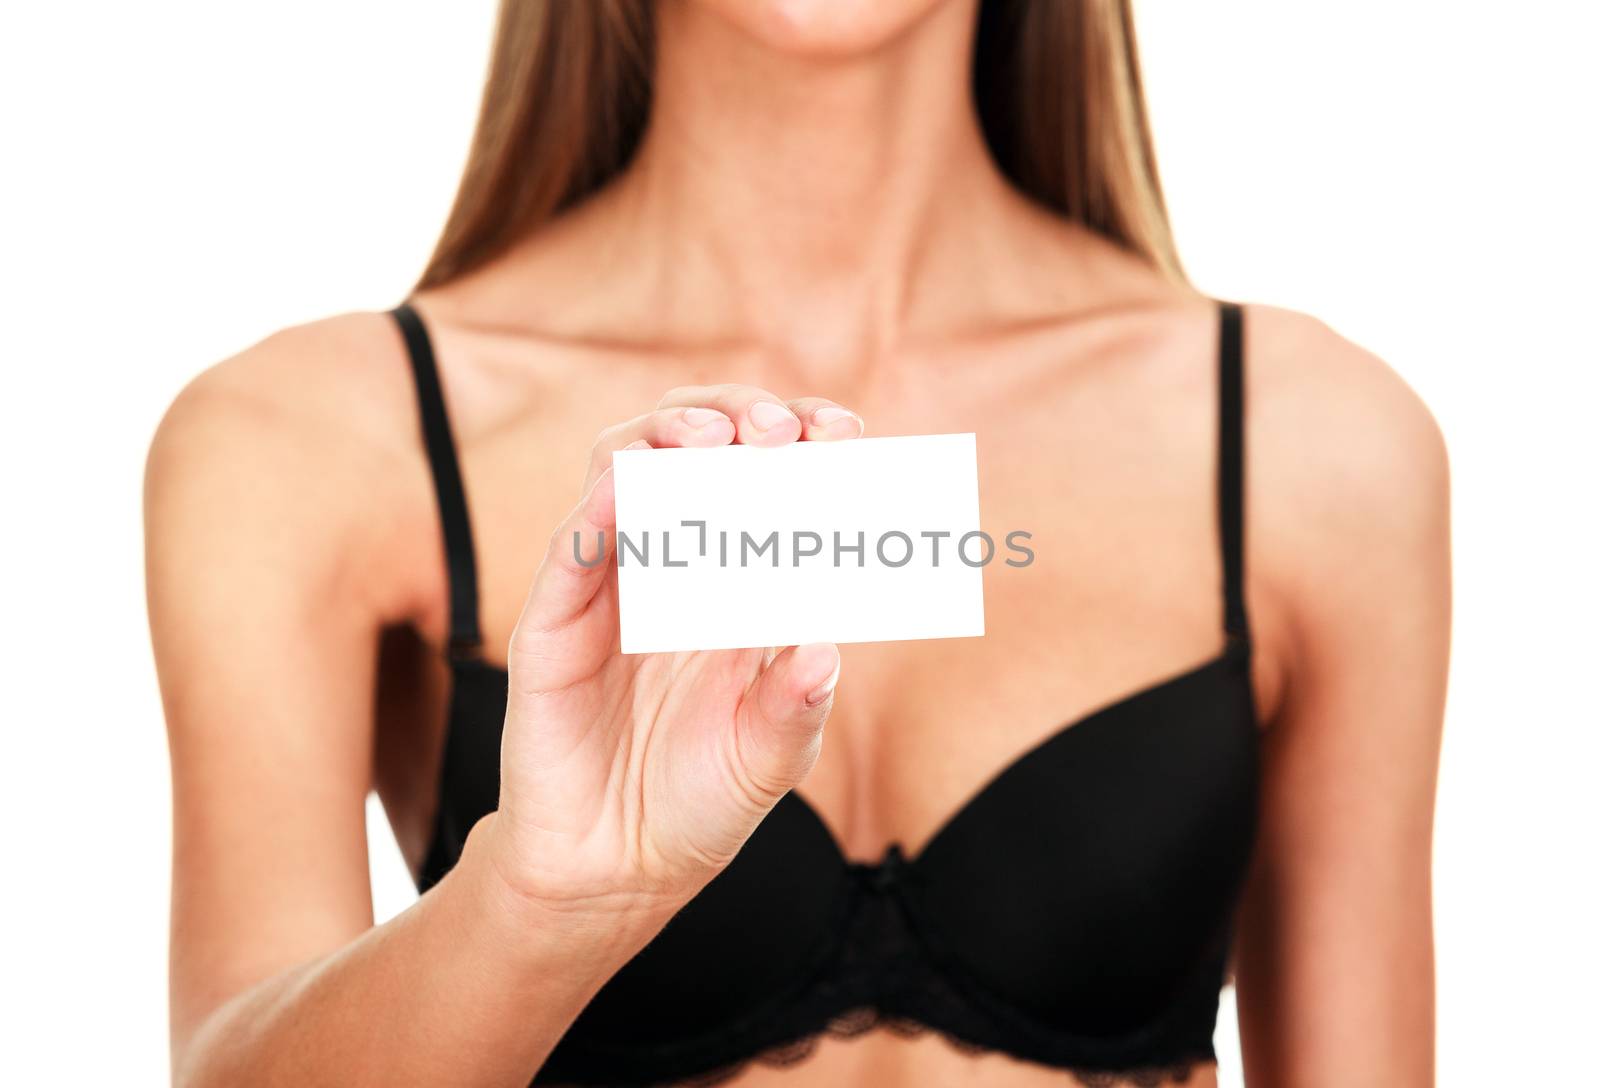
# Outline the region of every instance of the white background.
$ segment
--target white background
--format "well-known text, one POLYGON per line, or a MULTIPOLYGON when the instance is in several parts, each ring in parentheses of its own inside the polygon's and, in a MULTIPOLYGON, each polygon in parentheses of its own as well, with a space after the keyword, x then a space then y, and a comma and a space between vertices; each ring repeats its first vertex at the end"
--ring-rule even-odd
MULTIPOLYGON (((7 5, 0 26, 0 458, 6 615, 0 638, 3 699, 0 1082, 158 1084, 166 1078, 164 961, 169 808, 162 723, 143 621, 139 496, 143 451, 163 407, 193 373, 287 323, 398 301, 429 251, 458 176, 486 53, 491 4, 359 1, 246 4, 151 2, 7 5)), ((1582 3, 1144 2, 1138 5, 1146 77, 1161 163, 1181 248, 1196 283, 1211 293, 1304 308, 1388 359, 1430 402, 1450 442, 1455 485, 1458 626, 1436 838, 1441 1084, 1564 1084, 1594 1076, 1600 901, 1593 887, 1597 737, 1595 468, 1597 221, 1595 18, 1582 3)), ((372 867, 380 912, 402 910, 412 892, 380 822, 372 867)), ((1218 1030, 1226 1083, 1238 1084, 1231 1019, 1218 1030)))

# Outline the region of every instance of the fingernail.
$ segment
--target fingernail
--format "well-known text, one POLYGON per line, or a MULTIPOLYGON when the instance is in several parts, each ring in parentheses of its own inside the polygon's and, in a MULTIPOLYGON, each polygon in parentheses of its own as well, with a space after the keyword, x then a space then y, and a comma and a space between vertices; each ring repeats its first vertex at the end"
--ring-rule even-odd
POLYGON ((726 418, 721 412, 701 407, 694 407, 686 410, 683 417, 686 423, 695 428, 700 429, 726 418))
POLYGON ((853 420, 860 424, 860 418, 854 413, 844 408, 833 406, 828 406, 817 409, 812 415, 813 422, 824 428, 845 420, 853 420))
POLYGON ((785 408, 773 402, 756 402, 749 410, 749 417, 756 427, 763 431, 771 430, 789 421, 799 422, 795 416, 785 408))
POLYGON ((807 695, 806 702, 808 706, 815 706, 827 700, 836 687, 840 673, 840 667, 837 663, 830 676, 807 695))
POLYGON ((651 447, 648 441, 641 439, 630 443, 624 447, 624 450, 630 450, 649 449, 651 447))

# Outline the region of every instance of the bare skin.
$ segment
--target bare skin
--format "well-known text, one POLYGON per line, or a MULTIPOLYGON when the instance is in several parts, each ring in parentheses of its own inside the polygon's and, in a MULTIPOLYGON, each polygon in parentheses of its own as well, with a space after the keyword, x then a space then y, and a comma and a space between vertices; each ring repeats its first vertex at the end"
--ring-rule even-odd
MULTIPOLYGON (((500 812, 478 827, 453 874, 392 922, 373 928, 362 804, 376 787, 413 867, 425 849, 442 737, 446 595, 435 508, 399 338, 383 315, 354 314, 288 330, 203 374, 174 403, 151 449, 146 503, 152 624, 172 742, 175 798, 173 1044, 178 1083, 524 1084, 592 993, 724 864, 783 791, 797 784, 853 856, 876 859, 891 840, 913 850, 1001 765, 1081 713, 1217 654, 1222 640, 1214 502, 1215 310, 1128 255, 1024 202, 993 170, 963 92, 971 3, 902 0, 857 26, 828 3, 772 26, 716 4, 663 4, 656 110, 644 150, 614 185, 477 273, 417 299, 435 339, 473 509, 488 657, 512 669, 500 812), (1036 564, 988 570, 984 639, 799 649, 780 655, 698 655, 687 670, 612 656, 609 583, 544 558, 553 532, 608 517, 608 453, 632 442, 849 440, 863 420, 874 434, 977 431, 985 527, 1033 531, 1036 564), (794 414, 763 430, 751 411, 764 401, 794 414)), ((1262 841, 1240 919, 1237 975, 1248 1079, 1263 1084, 1432 1083, 1431 824, 1449 625, 1448 486, 1443 444, 1424 407, 1384 365, 1304 316, 1255 306, 1247 314, 1248 579, 1267 777, 1262 841)), ((874 1034, 824 1045, 799 1076, 839 1084, 1060 1084, 1059 1072, 874 1034)), ((797 1076, 756 1067, 747 1084, 797 1076)))

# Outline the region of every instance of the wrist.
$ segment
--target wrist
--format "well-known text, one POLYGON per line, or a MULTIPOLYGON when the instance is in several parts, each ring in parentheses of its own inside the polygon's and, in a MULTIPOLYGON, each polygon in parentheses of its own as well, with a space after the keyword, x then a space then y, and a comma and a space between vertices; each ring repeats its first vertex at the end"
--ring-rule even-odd
POLYGON ((510 873, 495 835, 496 814, 491 813, 473 826, 451 878, 458 878, 471 898, 477 916, 512 949, 519 949, 542 960, 552 954, 609 968, 607 974, 621 966, 649 941, 683 904, 647 895, 622 892, 571 897, 546 896, 532 891, 510 873))

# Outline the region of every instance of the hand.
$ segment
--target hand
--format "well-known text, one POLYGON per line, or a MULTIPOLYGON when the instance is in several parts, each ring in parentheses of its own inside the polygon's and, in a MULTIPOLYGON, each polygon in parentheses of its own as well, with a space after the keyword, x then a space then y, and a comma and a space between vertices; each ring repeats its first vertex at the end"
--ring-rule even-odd
POLYGON ((859 437, 861 417, 819 397, 786 402, 755 387, 726 385, 675 389, 656 410, 603 432, 594 446, 583 499, 553 536, 510 642, 508 712, 503 735, 500 805, 491 828, 497 868, 514 890, 544 906, 675 911, 726 865, 778 800, 806 776, 816 759, 839 671, 839 651, 829 643, 786 648, 620 655, 611 454, 622 448, 747 444, 764 446, 859 437), (606 563, 592 564, 596 537, 604 532, 606 563), (574 559, 573 534, 581 534, 587 568, 574 559))

